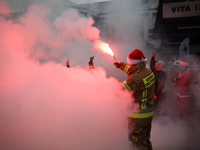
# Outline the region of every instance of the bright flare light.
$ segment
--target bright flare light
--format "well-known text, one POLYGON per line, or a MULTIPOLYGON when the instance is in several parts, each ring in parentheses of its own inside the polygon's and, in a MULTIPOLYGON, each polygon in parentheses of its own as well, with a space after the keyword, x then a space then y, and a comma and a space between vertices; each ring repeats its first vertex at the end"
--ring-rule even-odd
POLYGON ((112 50, 107 43, 103 42, 99 40, 95 40, 93 43, 94 49, 99 51, 103 53, 106 53, 110 55, 115 59, 114 54, 112 50))
POLYGON ((109 46, 109 45, 105 43, 102 43, 99 45, 100 49, 104 52, 102 53, 106 53, 112 56, 114 56, 114 54, 112 50, 109 46))

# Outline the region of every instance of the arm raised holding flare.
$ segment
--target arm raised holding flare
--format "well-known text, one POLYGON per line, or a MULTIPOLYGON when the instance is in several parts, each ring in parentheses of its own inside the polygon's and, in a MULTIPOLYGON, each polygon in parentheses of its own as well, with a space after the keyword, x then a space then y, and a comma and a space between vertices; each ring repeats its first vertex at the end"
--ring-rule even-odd
POLYGON ((119 61, 115 61, 114 64, 116 68, 120 68, 120 67, 122 64, 123 63, 119 61))
POLYGON ((127 64, 123 62, 117 61, 115 61, 114 64, 116 68, 119 68, 127 74, 129 75, 131 73, 132 74, 137 72, 137 70, 138 72, 140 68, 137 66, 130 70, 129 71, 130 66, 127 64))
POLYGON ((145 67, 146 66, 145 61, 148 61, 147 60, 142 51, 137 49, 135 49, 128 55, 127 59, 128 65, 127 64, 123 62, 115 61, 114 64, 117 67, 115 68, 119 68, 123 71, 128 74, 128 75, 127 79, 123 82, 123 87, 127 90, 132 92, 133 101, 139 105, 138 110, 137 108, 137 113, 133 113, 129 112, 127 113, 129 120, 128 118, 129 124, 128 128, 129 130, 129 138, 132 142, 133 145, 138 148, 147 149, 152 149, 151 144, 150 138, 151 126, 153 116, 154 104, 154 98, 155 78, 153 72, 145 67), (148 133, 145 131, 149 129, 148 133))
POLYGON ((93 62, 94 56, 92 57, 90 57, 89 66, 90 69, 94 69, 94 65, 93 62))

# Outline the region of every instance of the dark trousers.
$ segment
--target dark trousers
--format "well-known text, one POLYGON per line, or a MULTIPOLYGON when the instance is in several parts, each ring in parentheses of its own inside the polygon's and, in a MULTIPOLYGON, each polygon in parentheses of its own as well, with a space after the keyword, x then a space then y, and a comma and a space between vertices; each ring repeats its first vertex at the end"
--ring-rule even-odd
POLYGON ((129 132, 129 138, 132 142, 133 147, 137 148, 139 150, 151 150, 153 149, 152 146, 150 139, 151 128, 152 118, 152 117, 148 118, 141 119, 135 118, 129 118, 128 126, 129 132))
POLYGON ((154 117, 156 117, 163 114, 162 107, 163 107, 162 104, 163 106, 164 92, 161 92, 157 97, 156 101, 155 99, 154 102, 154 117))

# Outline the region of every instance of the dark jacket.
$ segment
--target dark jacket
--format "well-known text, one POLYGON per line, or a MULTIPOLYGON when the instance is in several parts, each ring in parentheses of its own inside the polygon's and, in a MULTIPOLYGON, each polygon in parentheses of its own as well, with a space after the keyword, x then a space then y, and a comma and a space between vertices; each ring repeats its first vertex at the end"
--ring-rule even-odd
POLYGON ((164 66, 162 65, 165 65, 160 62, 162 61, 157 61, 157 64, 155 68, 156 60, 155 62, 155 57, 152 57, 150 63, 150 67, 153 73, 154 73, 155 79, 155 88, 154 95, 158 96, 163 90, 165 86, 165 84, 167 77, 167 73, 164 69, 164 66))

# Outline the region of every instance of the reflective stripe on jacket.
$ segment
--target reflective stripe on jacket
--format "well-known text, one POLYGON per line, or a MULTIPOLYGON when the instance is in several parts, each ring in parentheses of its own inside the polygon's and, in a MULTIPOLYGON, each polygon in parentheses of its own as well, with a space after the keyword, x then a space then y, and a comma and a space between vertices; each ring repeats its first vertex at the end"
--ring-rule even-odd
POLYGON ((128 113, 128 116, 132 118, 147 118, 152 116, 153 115, 154 105, 154 97, 153 99, 155 84, 155 79, 154 75, 152 71, 145 68, 145 63, 143 62, 140 63, 132 67, 124 63, 120 66, 120 69, 124 71, 124 72, 128 74, 128 78, 123 82, 123 86, 126 90, 131 91, 133 91, 134 102, 139 103, 140 105, 140 109, 137 111, 140 113, 128 113))

